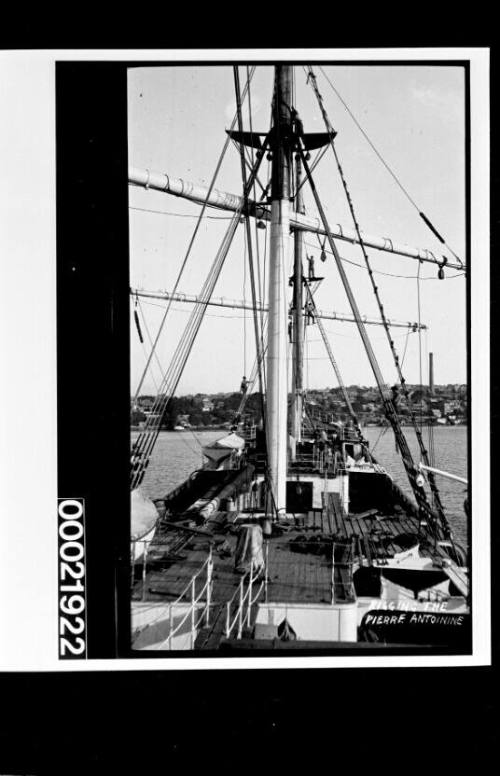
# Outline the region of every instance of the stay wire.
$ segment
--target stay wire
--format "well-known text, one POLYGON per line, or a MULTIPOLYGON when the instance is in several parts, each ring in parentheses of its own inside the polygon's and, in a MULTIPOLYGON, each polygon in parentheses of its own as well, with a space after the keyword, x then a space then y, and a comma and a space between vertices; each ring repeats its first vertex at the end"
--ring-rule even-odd
MULTIPOLYGON (((257 286, 259 294, 259 301, 262 305, 263 296, 262 281, 260 271, 260 249, 258 235, 257 220, 256 217, 253 221, 255 237, 256 258, 257 278, 257 286)), ((253 135, 253 122, 252 99, 251 88, 249 84, 248 95, 248 110, 250 134, 253 135)), ((249 151, 250 151, 252 166, 254 165, 254 149, 251 145, 249 151)), ((263 317, 263 311, 260 312, 261 320, 261 331, 262 333, 263 317)), ((256 199, 256 190, 254 185, 253 190, 253 195, 255 201, 256 199)), ((247 80, 248 82, 249 74, 249 69, 246 65, 247 80)))
POLYGON ((401 360, 401 366, 403 367, 407 351, 408 344, 411 331, 409 328, 405 336, 406 337, 405 342, 405 344, 403 354, 401 360))
POLYGON ((237 228, 241 212, 237 212, 226 234, 205 282, 200 296, 202 300, 193 310, 186 327, 177 347, 163 382, 156 407, 158 411, 155 417, 135 443, 132 449, 132 473, 131 484, 133 489, 139 485, 142 480, 171 398, 175 391, 190 353, 207 307, 206 301, 209 300, 237 228))
MULTIPOLYGON (((418 276, 414 275, 404 275, 373 269, 373 273, 395 278, 413 280, 418 276)), ((366 267, 352 260, 342 257, 343 262, 359 268, 365 271, 366 267)), ((316 236, 320 247, 328 254, 332 255, 332 252, 322 244, 320 235, 318 233, 316 236)), ((451 275, 447 275, 447 279, 452 279, 466 276, 466 272, 461 272, 451 275)), ((438 276, 424 276, 419 279, 423 281, 432 280, 439 280, 438 276)), ((304 244, 312 248, 317 247, 312 243, 304 240, 304 244)), ((311 172, 313 171, 311 166, 311 172)))
MULTIPOLYGON (((243 311, 243 374, 246 379, 247 369, 247 329, 246 325, 247 315, 247 311, 245 308, 243 311)), ((244 231, 244 250, 243 273, 243 299, 246 300, 246 273, 247 271, 246 266, 248 249, 247 246, 247 235, 244 231)))
MULTIPOLYGON (((207 207, 209 198, 215 184, 216 179, 221 168, 223 160, 230 142, 230 137, 229 133, 226 139, 209 186, 206 197, 201 210, 194 230, 178 275, 176 280, 173 293, 176 292, 192 249, 197 234, 201 225, 203 216, 207 207)), ((151 353, 136 390, 134 401, 138 400, 137 399, 159 339, 163 330, 171 305, 169 304, 166 309, 156 337, 153 346, 151 353)), ((237 113, 233 118, 230 130, 231 131, 235 125, 237 120, 237 113)), ((248 81, 245 87, 243 98, 246 94, 250 81, 248 81)), ((252 78, 255 71, 255 67, 253 67, 251 74, 252 78)))
MULTIPOLYGON (((261 265, 259 235, 259 230, 257 226, 257 218, 253 219, 255 249, 256 255, 256 280, 257 294, 260 307, 259 313, 260 319, 260 356, 258 350, 258 344, 256 341, 256 351, 255 364, 257 371, 259 368, 259 358, 260 360, 260 369, 262 373, 262 387, 265 392, 266 381, 264 357, 265 350, 264 339, 264 323, 265 317, 263 307, 264 292, 261 275, 261 265)), ((248 113, 250 133, 253 136, 253 114, 251 86, 249 82, 248 95, 248 113)), ((254 147, 250 146, 249 151, 251 156, 252 166, 254 165, 254 147)), ((256 202, 256 189, 254 184, 253 189, 253 197, 256 202)), ((249 81, 249 67, 246 66, 247 81, 249 81)), ((267 186, 263 191, 263 197, 267 192, 267 186)))
POLYGON ((381 439, 385 434, 387 431, 389 427, 389 425, 384 425, 386 426, 383 426, 382 430, 379 434, 374 444, 371 448, 372 455, 381 439))
MULTIPOLYGON (((171 216, 185 218, 200 218, 199 214, 178 213, 169 211, 158 210, 154 209, 138 207, 129 205, 128 209, 131 210, 156 214, 166 215, 171 216)), ((205 219, 218 220, 231 220, 232 216, 219 216, 203 215, 202 217, 205 219)))
MULTIPOLYGON (((146 467, 149 461, 149 455, 156 441, 160 427, 171 397, 176 388, 191 350, 216 282, 240 220, 241 213, 244 206, 243 202, 236 212, 233 221, 226 234, 200 295, 201 300, 193 311, 171 362, 171 366, 163 384, 169 388, 160 398, 161 406, 158 420, 143 438, 139 439, 133 449, 133 457, 138 458, 142 465, 133 480, 133 487, 140 483, 146 467)), ((260 162, 259 158, 248 186, 249 191, 260 162)))
MULTIPOLYGON (((138 484, 142 479, 144 472, 149 460, 147 453, 155 443, 170 397, 164 396, 160 393, 157 398, 154 409, 155 413, 161 419, 156 423, 149 424, 154 428, 147 428, 144 434, 141 434, 134 444, 132 450, 132 482, 138 484), (141 461, 140 465, 136 466, 137 461, 141 461)), ((223 158, 230 142, 229 134, 226 140, 209 187, 206 198, 193 234, 182 266, 177 278, 174 294, 179 283, 203 216, 209 197, 222 163, 223 158)), ((228 228, 222 244, 204 286, 206 288, 211 274, 217 265, 219 256, 223 255, 222 264, 237 227, 236 217, 234 216, 231 224, 228 228), (223 253, 222 246, 227 243, 227 249, 223 253)), ((136 401, 141 387, 155 351, 162 330, 172 303, 171 297, 166 309, 149 358, 139 383, 134 401, 136 401)), ((198 310, 202 308, 203 302, 194 309, 183 335, 187 338, 194 325, 195 337, 199 327, 194 323, 198 310)), ((182 362, 182 342, 181 340, 174 356, 178 355, 182 362)), ((169 374, 175 371, 175 361, 174 366, 164 377, 163 384, 167 383, 169 374)), ((235 115, 231 125, 231 130, 236 123, 237 115, 235 115)), ((247 83, 244 91, 245 95, 249 84, 247 83)), ((250 73, 253 77, 255 66, 250 73)), ((203 290, 200 296, 203 297, 203 290)), ((221 264, 218 271, 220 273, 221 264)))
POLYGON ((403 185, 398 177, 383 157, 376 147, 347 104, 325 72, 321 65, 319 69, 342 104, 380 161, 391 176, 406 198, 418 213, 420 217, 434 235, 450 252, 459 263, 464 266, 462 261, 448 244, 417 204, 406 188, 403 185))
POLYGON ((231 244, 243 211, 245 198, 250 190, 262 158, 258 158, 256 164, 246 188, 242 202, 236 211, 215 258, 211 269, 205 281, 200 297, 201 301, 195 307, 172 359, 168 372, 165 376, 163 384, 168 390, 162 392, 158 398, 158 415, 139 437, 133 445, 131 454, 132 458, 131 485, 133 489, 139 485, 144 475, 164 417, 171 398, 176 389, 183 372, 187 359, 192 348, 207 307, 231 244))
MULTIPOLYGON (((326 128, 330 135, 330 144, 341 179, 358 240, 368 272, 390 347, 402 389, 407 401, 411 419, 419 444, 422 456, 428 465, 428 456, 409 397, 409 393, 401 369, 400 363, 385 315, 384 308, 382 304, 361 233, 343 171, 333 139, 334 133, 321 96, 312 67, 308 66, 308 78, 315 93, 326 128)), ((383 395, 383 380, 375 356, 363 325, 357 320, 358 327, 390 417, 394 422, 394 432, 398 441, 409 480, 420 508, 426 511, 430 509, 425 493, 418 485, 416 476, 417 472, 410 449, 401 428, 394 401, 383 395)), ((332 238, 327 235, 356 319, 359 314, 345 275, 340 258, 335 255, 335 248, 332 238)), ((439 517, 445 529, 449 534, 449 528, 439 496, 438 488, 433 475, 429 472, 429 482, 435 495, 439 517)), ((312 179, 309 174, 310 183, 326 229, 327 225, 312 179)), ((306 172, 308 168, 303 152, 301 151, 306 172)))
MULTIPOLYGON (((255 337, 255 345, 257 353, 258 364, 259 389, 261 396, 261 409, 263 420, 266 416, 265 413, 263 376, 262 376, 260 347, 261 337, 261 332, 259 332, 259 322, 257 308, 257 301, 253 255, 252 246, 251 225, 250 218, 248 214, 247 204, 248 192, 251 191, 253 183, 249 186, 247 182, 246 170, 244 163, 244 146, 240 143, 241 163, 241 170, 243 190, 243 198, 245 214, 245 229, 248 257, 253 310, 254 329, 255 337)), ((243 133, 242 104, 240 89, 239 70, 238 66, 234 66, 233 69, 235 87, 237 110, 237 117, 239 132, 243 133)), ((263 155, 258 160, 259 166, 263 155)), ((254 179, 257 177, 255 172, 254 179)))
MULTIPOLYGON (((187 218, 199 218, 198 214, 183 214, 146 208, 142 208, 129 206, 129 209, 154 214, 176 216, 187 218)), ((386 272, 382 270, 374 269, 374 273, 396 278, 413 280, 417 275, 405 275, 386 272)), ((203 218, 208 219, 224 221, 231 220, 232 216, 210 216, 204 215, 203 218)), ((462 277, 466 277, 466 271, 453 274, 446 274, 446 280, 462 277)), ((348 263, 361 269, 365 269, 364 266, 352 260, 342 257, 343 262, 348 263)), ((320 160, 328 149, 327 145, 322 151, 320 157, 311 166, 311 174, 320 160)), ((435 276, 421 276, 421 281, 436 280, 440 279, 435 276)), ((305 178, 297 189, 296 195, 302 189, 306 182, 305 178)), ((304 244, 312 248, 316 246, 312 243, 304 240, 304 244)), ((324 247, 325 252, 331 255, 331 251, 324 247)), ((254 225, 257 230, 257 220, 254 218, 254 225)), ((322 248, 321 238, 317 235, 319 243, 322 248)))
MULTIPOLYGON (((152 347, 152 339, 150 331, 144 313, 142 303, 138 300, 138 307, 141 318, 150 344, 152 347)), ((160 371, 160 375, 164 375, 165 371, 160 361, 157 353, 155 353, 155 359, 157 363, 158 367, 160 371)))
POLYGON ((349 414, 359 430, 359 422, 356 414, 353 408, 338 365, 334 356, 332 349, 321 320, 318 315, 314 299, 309 282, 305 279, 305 285, 308 297, 308 302, 309 308, 313 314, 315 322, 319 329, 326 350, 340 389, 349 414))
MULTIPOLYGON (((417 287, 417 294, 418 328, 419 357, 419 379, 421 392, 423 388, 422 365, 422 348, 421 323, 421 308, 420 285, 420 277, 421 261, 418 264, 418 269, 416 281, 417 287)), ((420 425, 421 431, 423 426, 422 407, 422 401, 420 401, 420 425)))

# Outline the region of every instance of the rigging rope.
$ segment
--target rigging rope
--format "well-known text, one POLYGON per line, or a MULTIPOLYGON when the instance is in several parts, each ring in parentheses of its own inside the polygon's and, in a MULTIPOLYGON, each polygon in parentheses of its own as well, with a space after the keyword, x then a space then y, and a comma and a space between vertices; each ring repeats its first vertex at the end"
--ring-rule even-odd
MULTIPOLYGON (((310 169, 312 173, 323 157, 327 150, 329 146, 325 146, 317 152, 316 156, 312 163, 311 162, 310 169)), ((307 180, 305 177, 301 182, 297 189, 297 194, 301 189, 306 184, 307 180)))
POLYGON ((151 423, 147 423, 144 432, 136 441, 132 449, 132 466, 131 485, 132 489, 138 486, 142 480, 153 448, 171 398, 175 391, 203 318, 207 306, 206 301, 210 297, 228 251, 239 221, 239 213, 237 213, 225 237, 210 271, 200 296, 202 300, 194 308, 173 357, 163 381, 155 408, 156 417, 152 418, 151 423))
POLYGON ((137 295, 136 298, 134 310, 134 319, 140 343, 144 345, 144 342, 142 333, 138 316, 137 309, 137 295))
MULTIPOLYGON (((447 243, 425 214, 422 211, 403 185, 400 180, 375 146, 347 104, 324 71, 323 67, 319 66, 319 69, 340 101, 343 105, 352 119, 379 159, 410 203, 418 213, 420 217, 431 231, 437 238, 450 252, 461 265, 464 266, 462 261, 447 243)), ((308 81, 312 69, 309 67, 308 81)))
MULTIPOLYGON (((244 204, 244 197, 241 204, 235 213, 233 220, 228 228, 200 294, 200 301, 194 308, 165 376, 157 404, 157 416, 147 426, 145 430, 136 441, 132 448, 131 485, 132 489, 137 488, 144 476, 150 457, 171 398, 174 394, 202 322, 203 318, 241 217, 244 204)), ((262 159, 258 158, 245 192, 247 196, 262 159)))
MULTIPOLYGON (((170 378, 173 386, 172 394, 175 390, 190 351, 190 347, 184 352, 185 343, 192 337, 191 348, 206 309, 203 305, 203 295, 209 288, 208 283, 211 275, 215 276, 214 285, 228 251, 237 226, 236 215, 240 215, 241 209, 233 218, 201 293, 201 301, 193 310, 182 338, 175 353, 168 372, 164 376, 162 385, 167 386, 170 378), (180 363, 180 372, 176 378, 176 369, 180 363)), ((132 458, 131 481, 132 489, 138 486, 142 480, 167 409, 170 398, 169 394, 164 394, 160 391, 158 395, 150 417, 151 423, 146 423, 146 427, 132 447, 132 458)), ((213 187, 230 139, 228 134, 202 208, 176 283, 177 288, 201 222, 210 192, 213 187)), ((150 364, 172 303, 171 298, 166 309, 148 360, 137 389, 134 402, 136 402, 141 387, 150 364)), ((231 130, 236 123, 237 115, 234 116, 231 126, 231 130)), ((246 92, 250 82, 247 82, 244 93, 246 92)), ((258 165, 254 171, 257 175, 258 165)), ((252 68, 252 76, 256 69, 252 68)), ((213 286, 209 298, 213 290, 213 286)))
MULTIPOLYGON (((404 275, 373 269, 373 273, 395 278, 402 279, 414 280, 417 275, 404 275)), ((359 268, 365 270, 366 267, 352 260, 342 257, 343 262, 359 268)), ((326 248, 319 235, 317 235, 317 240, 320 248, 326 253, 332 255, 330 251, 326 248)), ((446 279, 453 279, 459 277, 465 277, 466 273, 464 272, 460 272, 453 275, 448 275, 446 279)), ((440 280, 440 278, 435 276, 420 277, 420 281, 435 280, 440 280)), ((304 240, 304 244, 312 248, 316 248, 315 244, 304 240)), ((311 172, 313 171, 313 167, 311 165, 311 172)))
POLYGON ((402 358, 401 359, 401 366, 403 366, 406 355, 409 340, 409 336, 412 330, 408 329, 406 336, 405 344, 402 358))
POLYGON ((358 419, 354 411, 340 371, 333 354, 331 347, 321 320, 317 314, 317 310, 309 282, 304 277, 304 282, 309 300, 308 304, 310 309, 314 316, 314 320, 318 327, 329 358, 349 414, 359 430, 359 424, 358 419))
MULTIPOLYGON (((144 313, 142 304, 139 300, 138 306, 142 322, 148 338, 149 343, 152 347, 152 339, 148 325, 144 313)), ((164 375, 164 370, 160 361, 157 353, 155 353, 155 359, 157 364, 160 371, 160 375, 164 375)))
MULTIPOLYGON (((422 458, 429 465, 428 455, 409 397, 409 393, 390 331, 373 273, 360 230, 351 198, 333 139, 334 135, 333 129, 324 106, 323 99, 319 92, 313 70, 309 65, 308 69, 311 83, 317 99, 327 130, 330 134, 330 143, 341 179, 355 229, 384 326, 402 389, 406 399, 412 422, 418 441, 422 458)), ((393 427, 394 431, 411 485, 421 509, 425 512, 431 512, 430 516, 435 519, 427 500, 426 495, 417 478, 417 471, 409 447, 402 431, 394 402, 384 396, 380 382, 379 384, 388 417, 393 427)), ((440 520, 446 533, 450 534, 450 529, 446 518, 435 479, 433 474, 429 472, 428 480, 433 494, 440 520)), ((371 363, 374 356, 371 346, 367 352, 371 363)), ((330 239, 331 247, 334 254, 336 250, 332 240, 330 239)), ((364 342, 367 337, 363 338, 363 328, 358 325, 364 342)), ((340 256, 337 265, 341 267, 340 256)), ((326 229, 326 218, 324 220, 326 229)))
MULTIPOLYGON (((138 309, 147 333, 149 334, 148 330, 145 324, 145 320, 141 304, 139 300, 137 292, 135 294, 134 316, 134 320, 144 356, 145 363, 147 361, 148 353, 144 342, 137 312, 138 309)), ((158 391, 158 385, 153 372, 151 369, 151 379, 156 392, 158 391)), ((160 383, 163 371, 160 365, 160 383)), ((138 406, 136 403, 131 406, 138 406)), ((149 336, 150 343, 151 345, 151 339, 149 336)))
MULTIPOLYGON (((198 214, 182 214, 159 210, 129 206, 129 210, 133 210, 155 214, 177 216, 187 218, 199 218, 198 214)), ((392 273, 377 269, 372 272, 386 276, 411 280, 415 279, 416 275, 404 275, 392 273)), ((231 220, 232 216, 216 216, 204 215, 202 218, 216 220, 223 220, 227 221, 231 220)), ((361 269, 366 269, 363 265, 343 257, 344 263, 348 263, 361 269)), ((466 276, 465 271, 446 276, 448 280, 466 276)), ((433 275, 431 276, 425 276, 420 278, 421 281, 433 281, 441 279, 433 275)), ((321 242, 321 238, 317 234, 317 238, 321 248, 327 253, 331 253, 321 242)), ((296 193, 298 193, 306 183, 306 179, 304 179, 299 186, 296 193)), ((304 244, 312 248, 317 247, 312 243, 304 240, 304 244)), ((328 146, 321 150, 321 159, 326 152, 328 146)), ((310 168, 312 173, 317 165, 315 161, 310 168)), ((254 226, 257 230, 257 222, 254 218, 254 226)), ((254 198, 256 202, 256 197, 254 192, 254 198)))
POLYGON ((422 410, 422 392, 423 388, 422 367, 422 347, 421 318, 421 309, 420 286, 420 279, 421 261, 418 264, 418 269, 416 281, 417 285, 417 298, 418 320, 419 327, 418 330, 419 354, 419 367, 420 397, 420 430, 422 430, 423 423, 422 410))
MULTIPOLYGON (((421 512, 429 517, 432 521, 436 519, 427 499, 425 492, 419 481, 418 472, 406 439, 402 431, 394 402, 389 396, 387 387, 384 381, 350 286, 339 254, 331 235, 326 217, 303 151, 299 145, 299 150, 323 225, 347 295, 371 366, 381 394, 387 416, 391 423, 409 480, 421 512)), ((308 67, 309 75, 327 130, 330 135, 330 144, 336 161, 359 242, 377 301, 401 384, 408 401, 408 392, 382 305, 356 217, 352 201, 333 140, 335 134, 325 109, 322 96, 319 92, 312 67, 308 67)), ((439 517, 446 532, 449 533, 449 527, 439 497, 434 477, 428 479, 432 490, 436 495, 439 517)), ((427 453, 410 403, 408 402, 412 422, 419 441, 422 457, 427 461, 427 453)))
MULTIPOLYGON (((432 399, 433 393, 431 389, 430 369, 429 372, 429 393, 428 416, 427 426, 428 428, 428 444, 430 465, 434 467, 436 466, 436 461, 434 439, 434 433, 432 405, 432 399)), ((427 364, 429 364, 429 356, 427 332, 425 334, 425 351, 427 364)))
MULTIPOLYGON (((252 164, 253 154, 251 157, 248 149, 244 148, 244 163, 247 169, 252 170, 252 164)), ((266 189, 258 177, 255 182, 259 184, 262 193, 261 196, 266 194, 266 189)), ((232 137, 232 142, 235 149, 240 153, 240 143, 232 137)), ((255 193, 254 194, 254 200, 257 201, 255 193)), ((255 191, 255 184, 254 186, 254 193, 255 191)))
MULTIPOLYGON (((257 219, 253 219, 254 232, 255 236, 256 259, 257 279, 257 286, 260 305, 263 305, 264 293, 262 283, 260 268, 260 251, 258 233, 257 219)), ((252 101, 251 88, 249 83, 248 94, 248 109, 250 134, 253 135, 252 101)), ((261 349, 262 347, 263 326, 264 316, 263 309, 260 312, 261 349)), ((255 163, 254 156, 254 149, 251 145, 249 149, 251 160, 252 167, 255 163)), ((253 191, 253 197, 256 202, 256 190, 254 184, 253 191)), ((247 82, 249 78, 249 69, 247 65, 246 69, 247 75, 247 82)), ((266 195, 269 180, 265 189, 263 189, 263 194, 266 195)), ((265 384, 265 376, 263 372, 263 378, 265 384)))
MULTIPOLYGON (((184 270, 197 234, 199 229, 212 191, 224 157, 230 142, 230 135, 228 134, 218 161, 208 189, 206 197, 201 210, 187 250, 175 283, 173 293, 175 293, 181 280, 184 270)), ((171 300, 166 309, 153 345, 152 350, 136 390, 134 402, 136 402, 157 345, 165 324, 171 305, 171 300)), ((230 131, 234 128, 237 118, 237 113, 233 118, 230 131)), ((243 98, 246 95, 250 82, 249 80, 245 86, 243 98)), ((253 67, 251 74, 252 78, 255 71, 255 67, 253 67)))
MULTIPOLYGON (((248 382, 248 390, 242 397, 236 414, 240 416, 243 412, 247 401, 251 393, 251 389, 254 385, 257 379, 258 371, 258 359, 256 354, 248 382)), ((262 341, 262 349, 261 353, 262 363, 263 365, 267 350, 267 344, 266 339, 267 329, 266 331, 267 323, 267 316, 264 322, 265 331, 262 341)))
POLYGON ((371 449, 371 453, 373 454, 379 442, 385 434, 387 431, 389 427, 389 425, 385 425, 380 433, 371 449))
MULTIPOLYGON (((246 328, 247 311, 245 308, 243 311, 243 374, 246 379, 247 367, 247 326, 246 328)), ((244 250, 243 273, 243 300, 246 300, 246 273, 247 251, 247 236, 245 231, 244 236, 244 250)))
MULTIPOLYGON (((164 215, 175 216, 185 218, 200 218, 199 214, 185 214, 153 209, 131 206, 129 205, 129 210, 145 212, 164 215)), ((204 215, 203 218, 214 220, 231 220, 232 216, 218 216, 204 215)))
MULTIPOLYGON (((260 350, 260 346, 262 334, 259 330, 259 324, 257 308, 257 299, 252 244, 251 225, 247 207, 248 193, 252 190, 253 183, 249 186, 247 182, 246 171, 244 160, 244 145, 240 142, 241 168, 243 191, 243 200, 245 212, 245 229, 249 266, 253 311, 255 342, 257 357, 259 384, 259 388, 261 396, 261 406, 262 416, 265 421, 264 386, 261 364, 262 360, 260 350)), ((237 108, 238 131, 243 132, 242 105, 240 90, 239 73, 239 69, 236 65, 233 69, 234 77, 237 108)), ((263 153, 258 160, 259 164, 263 157, 263 153)))

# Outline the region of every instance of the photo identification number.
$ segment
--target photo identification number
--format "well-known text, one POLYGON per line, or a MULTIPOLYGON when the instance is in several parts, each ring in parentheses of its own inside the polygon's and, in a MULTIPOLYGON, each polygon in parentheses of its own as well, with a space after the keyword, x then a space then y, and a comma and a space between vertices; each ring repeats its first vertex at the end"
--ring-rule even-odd
POLYGON ((64 659, 85 659, 87 650, 86 639, 85 532, 85 509, 84 498, 58 499, 58 562, 59 570, 58 581, 59 603, 59 658, 64 659))

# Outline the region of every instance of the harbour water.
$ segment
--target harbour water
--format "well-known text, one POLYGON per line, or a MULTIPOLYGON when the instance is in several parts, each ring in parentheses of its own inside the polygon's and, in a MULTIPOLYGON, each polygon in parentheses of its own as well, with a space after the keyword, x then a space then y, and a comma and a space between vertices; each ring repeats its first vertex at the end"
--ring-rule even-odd
MULTIPOLYGON (((154 499, 160 497, 179 484, 193 471, 203 465, 202 446, 224 435, 224 431, 187 431, 181 432, 161 432, 142 486, 145 493, 154 499)), ((435 466, 458 476, 467 478, 467 426, 438 426, 433 428, 435 457, 435 466)), ((370 443, 370 447, 378 461, 384 466, 394 479, 410 496, 412 495, 400 456, 396 450, 392 430, 377 427, 364 428, 365 435, 370 443)), ((466 496, 466 486, 461 483, 441 477, 436 477, 447 516, 454 532, 456 539, 464 544, 468 544, 466 520, 463 507, 463 503, 466 496)), ((412 428, 404 428, 405 433, 416 462, 420 459, 417 442, 412 428)), ((428 429, 424 428, 423 433, 424 442, 428 445, 428 429)), ((131 438, 137 437, 135 432, 131 438)))

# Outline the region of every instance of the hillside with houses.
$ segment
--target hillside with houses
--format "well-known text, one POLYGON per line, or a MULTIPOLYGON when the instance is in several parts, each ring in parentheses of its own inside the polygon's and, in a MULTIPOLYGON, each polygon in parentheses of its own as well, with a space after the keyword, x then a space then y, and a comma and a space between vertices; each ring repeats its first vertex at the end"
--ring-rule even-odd
MULTIPOLYGON (((408 385, 409 391, 408 399, 393 388, 393 397, 403 424, 410 423, 411 408, 423 424, 450 425, 467 425, 468 409, 468 390, 465 384, 435 385, 432 391, 427 387, 408 385)), ((206 394, 201 393, 173 398, 170 402, 161 427, 166 430, 189 428, 199 429, 229 428, 239 420, 237 416, 245 386, 241 392, 206 394)), ((322 418, 328 422, 345 421, 348 417, 340 388, 309 389, 306 394, 306 413, 311 420, 322 418)), ((355 386, 346 387, 354 411, 364 426, 381 426, 386 424, 379 393, 375 387, 355 386)), ((131 424, 133 428, 141 428, 150 416, 154 416, 156 397, 143 394, 131 407, 131 424)), ((244 411, 245 419, 256 423, 260 421, 262 404, 260 394, 252 393, 246 399, 244 411)))

